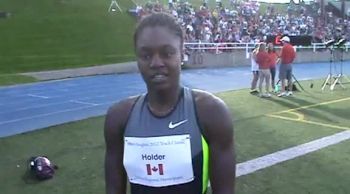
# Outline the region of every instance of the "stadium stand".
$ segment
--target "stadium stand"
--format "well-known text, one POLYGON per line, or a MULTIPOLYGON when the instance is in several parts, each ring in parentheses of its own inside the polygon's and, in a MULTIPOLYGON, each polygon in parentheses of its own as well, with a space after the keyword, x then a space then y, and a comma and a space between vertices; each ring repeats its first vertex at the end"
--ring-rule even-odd
POLYGON ((350 20, 342 19, 328 11, 324 20, 321 14, 320 7, 320 3, 302 4, 295 5, 289 4, 285 13, 278 13, 273 4, 269 5, 265 13, 259 13, 260 3, 255 1, 244 2, 232 1, 228 7, 218 5, 213 10, 203 5, 199 7, 195 7, 187 2, 174 3, 166 9, 162 4, 155 2, 149 2, 143 7, 139 6, 129 11, 139 19, 149 13, 163 11, 167 12, 175 16, 182 25, 186 35, 185 42, 218 43, 224 42, 243 43, 254 43, 266 40, 267 36, 287 35, 290 36, 311 36, 314 43, 321 43, 336 37, 333 36, 342 36, 349 41, 350 37, 350 20))

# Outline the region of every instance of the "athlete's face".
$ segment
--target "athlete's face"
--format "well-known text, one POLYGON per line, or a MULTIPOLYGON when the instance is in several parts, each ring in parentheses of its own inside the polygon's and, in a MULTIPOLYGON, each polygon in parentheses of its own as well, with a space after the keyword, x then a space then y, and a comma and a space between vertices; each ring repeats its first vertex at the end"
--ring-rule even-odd
POLYGON ((181 58, 182 50, 181 39, 170 31, 167 27, 155 26, 157 27, 147 27, 142 30, 139 34, 137 38, 136 45, 136 53, 138 65, 140 71, 144 80, 149 88, 159 89, 163 89, 168 88, 172 86, 176 86, 179 84, 179 80, 181 65, 181 58))

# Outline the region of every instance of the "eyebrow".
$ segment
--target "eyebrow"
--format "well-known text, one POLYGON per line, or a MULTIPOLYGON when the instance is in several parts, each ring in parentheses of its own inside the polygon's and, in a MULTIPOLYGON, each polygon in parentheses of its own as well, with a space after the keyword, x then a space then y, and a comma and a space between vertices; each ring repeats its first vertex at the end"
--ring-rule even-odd
POLYGON ((161 48, 162 49, 177 49, 173 46, 168 44, 164 45, 162 45, 159 47, 144 46, 138 48, 137 50, 141 51, 145 51, 150 50, 161 48))

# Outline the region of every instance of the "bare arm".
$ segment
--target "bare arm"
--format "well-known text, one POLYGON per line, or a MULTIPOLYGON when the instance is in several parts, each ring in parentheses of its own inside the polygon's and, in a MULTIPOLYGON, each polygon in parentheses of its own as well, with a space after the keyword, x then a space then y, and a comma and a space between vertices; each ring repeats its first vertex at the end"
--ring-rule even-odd
POLYGON ((209 169, 210 176, 210 180, 213 194, 234 194, 235 180, 235 166, 234 139, 232 117, 227 107, 222 100, 209 94, 206 94, 198 96, 198 105, 197 107, 200 124, 204 131, 204 134, 208 140, 210 153, 210 171, 209 169))
POLYGON ((123 164, 123 154, 124 144, 123 139, 124 129, 133 104, 135 100, 128 99, 117 104, 111 107, 108 111, 105 121, 105 128, 104 133, 106 146, 105 159, 105 172, 106 194, 126 194, 126 173, 123 164))
POLYGON ((255 49, 252 53, 252 57, 256 62, 257 57, 256 59, 257 53, 257 51, 255 49))
POLYGON ((279 57, 276 59, 276 64, 279 64, 281 60, 279 57))

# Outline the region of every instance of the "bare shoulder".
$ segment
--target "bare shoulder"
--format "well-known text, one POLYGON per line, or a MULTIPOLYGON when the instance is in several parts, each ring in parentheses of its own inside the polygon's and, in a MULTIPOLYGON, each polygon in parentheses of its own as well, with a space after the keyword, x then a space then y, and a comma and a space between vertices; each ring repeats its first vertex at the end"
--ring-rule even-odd
POLYGON ((131 96, 131 97, 124 99, 112 105, 108 110, 107 115, 112 115, 119 114, 121 112, 128 111, 128 110, 130 111, 133 106, 138 98, 140 96, 131 96))
POLYGON ((213 94, 206 91, 196 89, 192 89, 197 108, 222 108, 226 107, 226 105, 223 100, 213 94))
POLYGON ((208 92, 200 90, 193 90, 193 93, 199 124, 202 129, 204 134, 209 141, 217 136, 225 135, 229 135, 233 129, 232 119, 232 115, 228 107, 223 100, 212 94, 208 92))
POLYGON ((138 96, 134 96, 127 98, 116 103, 111 106, 108 110, 105 120, 105 135, 111 135, 113 136, 118 135, 122 135, 127 121, 133 107, 135 103, 138 98, 138 96))

